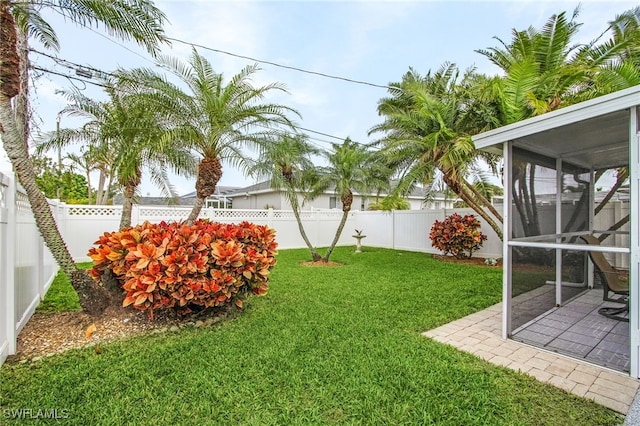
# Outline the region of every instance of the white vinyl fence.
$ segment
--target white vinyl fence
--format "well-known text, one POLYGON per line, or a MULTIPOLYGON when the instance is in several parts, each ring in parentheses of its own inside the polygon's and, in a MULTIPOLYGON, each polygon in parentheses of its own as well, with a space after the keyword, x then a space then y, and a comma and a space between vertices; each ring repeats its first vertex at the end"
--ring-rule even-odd
MULTIPOLYGON (((16 353, 16 337, 46 293, 58 269, 38 232, 25 193, 17 188, 14 178, 0 174, 0 366, 8 355, 16 353)), ((439 253, 431 244, 428 234, 433 223, 455 212, 462 214, 474 214, 471 209, 450 210, 420 210, 385 212, 354 211, 350 213, 338 245, 355 245, 354 230, 361 230, 366 237, 362 240, 363 246, 388 248, 429 253, 439 253)), ((75 261, 89 261, 88 251, 102 233, 118 230, 122 206, 69 205, 52 200, 50 204, 62 235, 75 261)), ((201 217, 224 223, 237 223, 245 221, 266 225, 276 230, 276 240, 280 249, 306 248, 292 212, 275 210, 203 209, 201 217)), ((328 247, 332 241, 342 216, 341 210, 316 210, 300 212, 309 241, 316 247, 328 247)), ((185 220, 191 207, 167 207, 133 206, 132 223, 185 220)), ((481 229, 489 238, 474 256, 498 258, 502 256, 502 244, 493 230, 484 224, 481 229)), ((626 214, 628 206, 611 205, 611 212, 604 212, 597 216, 618 219, 626 214)))
POLYGON ((16 336, 27 322, 50 286, 58 269, 49 251, 44 245, 34 221, 27 198, 23 191, 17 190, 15 180, 0 173, 0 366, 7 356, 16 352, 16 336))

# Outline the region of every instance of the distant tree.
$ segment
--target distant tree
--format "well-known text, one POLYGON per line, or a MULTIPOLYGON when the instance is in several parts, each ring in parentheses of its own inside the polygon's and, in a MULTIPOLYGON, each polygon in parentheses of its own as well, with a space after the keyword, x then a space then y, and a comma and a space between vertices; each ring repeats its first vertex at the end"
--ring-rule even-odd
POLYGON ((381 199, 380 201, 370 204, 368 208, 370 210, 380 210, 384 211, 399 210, 410 210, 411 207, 409 202, 407 199, 397 196, 392 195, 381 199))
POLYGON ((65 166, 60 167, 56 164, 48 157, 34 157, 32 160, 37 178, 38 186, 47 198, 60 200, 69 203, 75 203, 86 202, 86 198, 88 191, 88 185, 84 176, 73 172, 72 168, 65 166))

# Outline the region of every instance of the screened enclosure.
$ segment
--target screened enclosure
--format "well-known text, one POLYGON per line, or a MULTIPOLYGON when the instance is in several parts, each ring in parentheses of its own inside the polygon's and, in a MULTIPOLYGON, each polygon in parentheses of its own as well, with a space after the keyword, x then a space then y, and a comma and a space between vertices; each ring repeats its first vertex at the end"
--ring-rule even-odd
POLYGON ((503 279, 503 337, 619 370, 638 378, 638 286, 638 171, 640 167, 638 113, 640 86, 575 105, 475 136, 476 147, 504 155, 504 204, 503 279))

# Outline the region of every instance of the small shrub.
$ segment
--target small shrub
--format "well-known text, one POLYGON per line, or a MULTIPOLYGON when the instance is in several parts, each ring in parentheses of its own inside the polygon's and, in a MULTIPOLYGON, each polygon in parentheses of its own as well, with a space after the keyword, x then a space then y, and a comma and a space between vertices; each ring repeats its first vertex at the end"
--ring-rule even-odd
POLYGON ((463 217, 456 213, 445 218, 442 222, 436 220, 431 229, 429 236, 432 242, 432 246, 437 248, 442 251, 446 255, 450 253, 457 258, 470 258, 475 250, 479 249, 487 238, 480 230, 480 222, 472 215, 466 215, 463 217))
POLYGON ((108 269, 126 292, 122 305, 146 311, 151 319, 155 309, 173 309, 182 314, 187 314, 195 308, 200 309, 234 304, 242 308, 242 295, 249 292, 259 295, 267 294, 268 287, 268 276, 276 261, 275 231, 265 226, 243 222, 239 224, 223 224, 198 219, 191 227, 180 223, 166 223, 152 224, 148 222, 138 226, 104 234, 95 243, 98 247, 91 248, 88 253, 95 265, 89 272, 99 282, 108 269))

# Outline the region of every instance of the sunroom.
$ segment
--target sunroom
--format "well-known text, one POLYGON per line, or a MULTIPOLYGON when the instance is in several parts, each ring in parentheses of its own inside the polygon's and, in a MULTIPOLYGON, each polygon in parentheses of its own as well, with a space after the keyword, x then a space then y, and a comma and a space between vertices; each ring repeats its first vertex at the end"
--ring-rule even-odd
POLYGON ((638 279, 640 272, 640 233, 638 223, 640 193, 640 85, 584 102, 474 136, 476 148, 503 155, 504 211, 502 337, 628 373, 633 378, 640 378, 640 291, 638 279))

